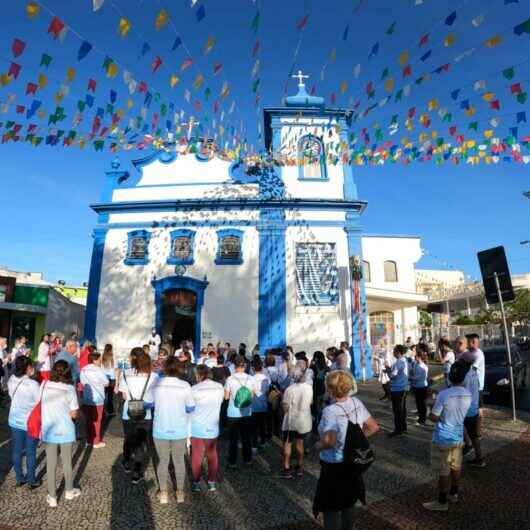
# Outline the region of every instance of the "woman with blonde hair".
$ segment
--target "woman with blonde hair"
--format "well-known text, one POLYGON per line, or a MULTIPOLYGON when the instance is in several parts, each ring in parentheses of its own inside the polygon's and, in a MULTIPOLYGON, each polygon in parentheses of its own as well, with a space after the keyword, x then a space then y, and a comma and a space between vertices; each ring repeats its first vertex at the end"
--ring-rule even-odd
POLYGON ((315 447, 320 451, 321 472, 318 482, 313 505, 314 516, 322 519, 325 530, 344 530, 353 528, 353 509, 358 499, 365 504, 365 489, 362 475, 356 475, 344 460, 344 450, 349 421, 361 427, 364 437, 370 437, 379 430, 379 426, 361 401, 353 395, 358 391, 355 381, 350 372, 336 370, 329 373, 326 378, 326 388, 329 395, 335 402, 324 408, 318 430, 320 438, 315 447))

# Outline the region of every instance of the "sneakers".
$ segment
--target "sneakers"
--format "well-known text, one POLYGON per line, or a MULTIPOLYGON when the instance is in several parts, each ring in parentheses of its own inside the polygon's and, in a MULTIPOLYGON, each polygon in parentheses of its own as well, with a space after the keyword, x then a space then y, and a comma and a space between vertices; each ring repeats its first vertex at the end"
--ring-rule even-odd
POLYGON ((80 489, 76 488, 71 489, 73 490, 67 491, 65 493, 65 499, 68 500, 72 500, 77 497, 78 497, 82 494, 81 493, 80 489))
POLYGON ((107 445, 103 442, 99 442, 99 443, 93 445, 93 448, 96 449, 104 448, 107 445))
POLYGON ((486 463, 485 463, 484 459, 478 459, 476 458, 472 460, 467 462, 468 465, 472 467, 478 468, 482 468, 486 467, 486 463))
POLYGON ((168 494, 169 493, 160 491, 158 495, 158 497, 160 504, 168 504, 169 500, 168 498, 168 494))
POLYGON ((208 481, 207 486, 208 484, 208 491, 213 492, 215 492, 217 490, 217 486, 216 482, 212 482, 208 481))
POLYGON ((27 484, 27 480, 25 479, 21 481, 19 481, 21 482, 17 481, 16 486, 18 488, 22 487, 27 484))
POLYGON ((300 478, 303 477, 304 471, 303 473, 303 468, 300 466, 296 466, 295 470, 296 474, 296 476, 300 478))
POLYGON ((177 503, 184 503, 185 501, 185 499, 184 490, 180 490, 178 488, 176 492, 176 497, 177 503))
POLYGON ((46 500, 49 507, 53 508, 57 507, 57 502, 56 498, 52 497, 49 495, 47 495, 46 500))
POLYGON ((37 481, 28 484, 28 486, 30 490, 34 490, 38 488, 42 485, 42 481, 40 480, 35 480, 37 481))
POLYGON ((192 488, 191 486, 192 492, 199 492, 201 491, 200 482, 192 482, 192 488))
POLYGON ((448 503, 443 504, 441 503, 437 500, 433 500, 433 501, 422 503, 423 507, 428 510, 431 511, 448 511, 449 505, 448 507, 448 503))
POLYGON ((129 474, 131 472, 131 468, 130 468, 129 464, 122 460, 121 464, 122 468, 126 474, 129 474))
POLYGON ((291 469, 285 469, 282 471, 281 478, 291 480, 289 479, 293 479, 293 475, 291 469))
POLYGON ((448 497, 448 501, 451 503, 457 503, 459 499, 458 494, 459 493, 454 494, 450 494, 449 492, 448 497))

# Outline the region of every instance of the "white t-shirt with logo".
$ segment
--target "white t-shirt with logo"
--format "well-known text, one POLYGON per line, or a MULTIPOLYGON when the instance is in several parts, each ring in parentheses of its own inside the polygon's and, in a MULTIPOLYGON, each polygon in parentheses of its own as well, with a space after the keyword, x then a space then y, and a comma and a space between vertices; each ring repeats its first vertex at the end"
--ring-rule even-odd
POLYGON ((335 403, 324 408, 318 430, 320 437, 323 437, 326 432, 332 431, 336 432, 336 442, 335 447, 328 449, 324 449, 320 451, 320 459, 329 463, 338 463, 343 462, 343 454, 349 420, 361 426, 372 416, 361 401, 355 397, 351 397, 341 403, 335 403))
POLYGON ((48 443, 70 443, 76 441, 75 425, 70 415, 71 411, 79 410, 79 406, 76 392, 74 386, 63 383, 46 381, 41 384, 42 398, 41 404, 42 408, 42 441, 48 443))
POLYGON ((176 377, 172 377, 165 376, 159 378, 156 384, 151 387, 150 392, 149 401, 154 403, 153 438, 165 440, 180 440, 189 437, 189 419, 188 415, 194 410, 195 404, 192 394, 191 387, 189 383, 176 377))
POLYGON ((84 405, 103 405, 105 401, 105 387, 109 385, 109 380, 103 368, 94 364, 88 364, 80 371, 80 381, 83 386, 83 392, 82 399, 84 405))
MULTIPOLYGON (((122 420, 129 420, 128 412, 128 401, 132 399, 137 401, 141 398, 143 389, 148 376, 145 374, 137 374, 134 369, 128 369, 120 375, 120 380, 118 390, 126 395, 126 399, 124 403, 122 415, 122 420)), ((159 377, 154 373, 149 374, 149 379, 144 396, 144 403, 153 403, 149 400, 151 396, 149 391, 156 383, 159 377)), ((148 420, 152 418, 151 410, 147 407, 146 418, 148 420)))
POLYGON ((436 425, 433 434, 433 443, 440 445, 454 446, 463 442, 463 423, 471 404, 472 399, 471 392, 462 386, 453 386, 440 391, 432 408, 432 414, 439 416, 439 420, 436 425))
POLYGON ((27 376, 20 378, 13 375, 8 382, 8 391, 11 401, 8 422, 10 427, 26 431, 28 417, 32 410, 38 402, 40 394, 40 387, 38 383, 27 376))
POLYGON ((196 438, 207 439, 213 439, 219 437, 219 429, 220 411, 224 398, 224 390, 222 385, 209 379, 207 379, 191 387, 192 398, 195 403, 195 409, 191 415, 191 436, 196 438))
POLYGON ((49 353, 49 343, 41 342, 38 348, 38 353, 37 357, 38 361, 38 367, 39 371, 51 371, 51 361, 49 353))
POLYGON ((284 392, 282 403, 288 407, 287 411, 284 416, 282 426, 282 431, 294 431, 303 434, 311 431, 312 425, 311 406, 313 398, 313 390, 312 385, 305 383, 293 383, 284 392))
POLYGON ((227 378, 225 385, 225 390, 228 390, 230 394, 229 402, 227 412, 227 416, 231 418, 247 417, 252 415, 252 406, 244 408, 237 408, 234 404, 234 399, 237 392, 242 386, 247 387, 253 395, 256 390, 255 378, 243 372, 237 372, 227 378))

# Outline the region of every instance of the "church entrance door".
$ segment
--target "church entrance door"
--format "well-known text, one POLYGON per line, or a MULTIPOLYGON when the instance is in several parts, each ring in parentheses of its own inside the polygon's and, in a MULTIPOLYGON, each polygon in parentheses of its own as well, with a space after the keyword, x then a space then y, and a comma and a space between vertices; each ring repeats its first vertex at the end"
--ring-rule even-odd
POLYGON ((195 292, 187 289, 170 289, 162 293, 162 342, 170 342, 176 350, 180 345, 183 340, 191 340, 196 348, 196 338, 197 296, 195 292))

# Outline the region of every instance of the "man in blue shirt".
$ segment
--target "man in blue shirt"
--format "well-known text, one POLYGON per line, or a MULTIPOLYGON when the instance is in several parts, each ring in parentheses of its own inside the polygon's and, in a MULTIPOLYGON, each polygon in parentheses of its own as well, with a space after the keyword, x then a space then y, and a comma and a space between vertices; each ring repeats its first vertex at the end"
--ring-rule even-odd
POLYGON ((462 461, 462 451, 464 436, 464 422, 472 401, 472 396, 469 390, 463 386, 470 364, 460 359, 452 365, 449 375, 449 379, 452 386, 441 391, 438 395, 429 418, 436 424, 433 434, 431 452, 431 464, 439 476, 439 488, 438 499, 429 502, 423 503, 423 507, 431 511, 448 511, 448 501, 454 502, 458 501, 458 484, 460 477, 462 461))
POLYGON ((395 359, 394 365, 388 368, 390 379, 390 387, 391 399, 394 417, 394 423, 395 427, 393 432, 389 434, 390 438, 407 433, 406 412, 406 399, 408 387, 408 364, 405 357, 406 347, 402 345, 395 345, 393 352, 395 359))

